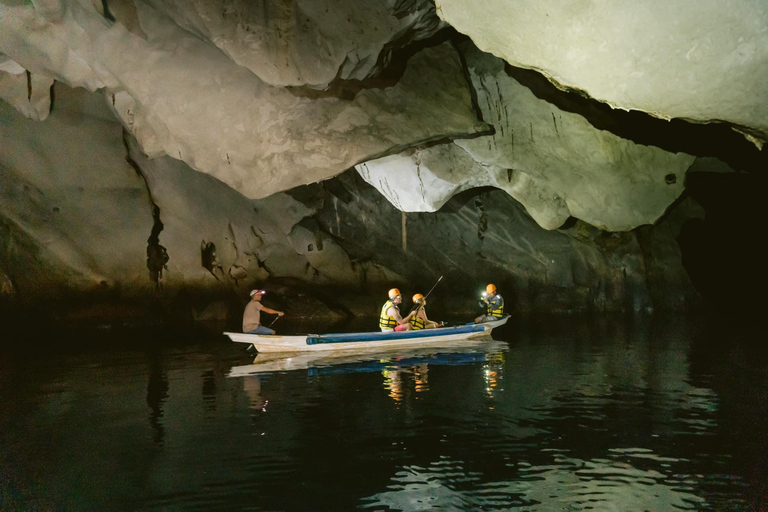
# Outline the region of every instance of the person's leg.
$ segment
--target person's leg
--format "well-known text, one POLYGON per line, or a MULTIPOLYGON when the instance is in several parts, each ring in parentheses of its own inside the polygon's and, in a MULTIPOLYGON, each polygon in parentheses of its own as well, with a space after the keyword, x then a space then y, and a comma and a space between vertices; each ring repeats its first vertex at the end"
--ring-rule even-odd
POLYGON ((247 333, 248 334, 274 335, 275 331, 266 327, 260 324, 257 328, 247 333))

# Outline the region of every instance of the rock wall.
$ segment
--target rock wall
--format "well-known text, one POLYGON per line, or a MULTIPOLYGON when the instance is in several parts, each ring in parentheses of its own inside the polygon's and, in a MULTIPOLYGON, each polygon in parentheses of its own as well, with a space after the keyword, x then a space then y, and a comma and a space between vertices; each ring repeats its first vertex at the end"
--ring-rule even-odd
POLYGON ((185 320, 239 314, 250 287, 267 285, 273 305, 311 316, 375 315, 388 287, 424 293, 443 275, 430 304, 437 314, 473 315, 479 286, 494 281, 516 312, 681 310, 701 301, 683 267, 678 240, 687 222, 705 217, 686 187, 692 173, 763 172, 768 153, 757 150, 765 138, 765 8, 754 3, 632 6, 612 3, 559 5, 484 0, 470 9, 461 0, 358 2, 203 2, 196 0, 48 0, 44 2, 0 1, 0 306, 51 307, 48 315, 100 314, 104 317, 163 318, 169 306, 185 320))
MULTIPOLYGON (((0 269, 4 303, 34 306, 40 299, 55 299, 49 310, 62 317, 87 314, 137 319, 159 314, 159 305, 175 305, 187 320, 225 314, 237 316, 251 286, 268 286, 274 305, 293 309, 294 315, 375 315, 385 291, 398 285, 407 293, 426 292, 440 275, 446 276, 433 295, 432 308, 442 315, 475 313, 477 289, 486 282, 495 282, 506 296, 510 311, 678 309, 692 307, 697 301, 674 247, 675 231, 668 220, 643 232, 607 233, 580 221, 559 230, 543 231, 519 203, 502 190, 472 189, 456 196, 435 213, 403 213, 352 171, 320 184, 301 187, 253 201, 219 180, 168 157, 148 159, 135 139, 114 119, 100 94, 55 85, 56 106, 44 123, 27 119, 9 105, 0 102, 3 196, 0 269), (131 305, 93 311, 95 298, 102 304, 131 305), (675 290, 654 295, 661 285, 675 290)), ((684 219, 700 215, 676 208, 684 219)))

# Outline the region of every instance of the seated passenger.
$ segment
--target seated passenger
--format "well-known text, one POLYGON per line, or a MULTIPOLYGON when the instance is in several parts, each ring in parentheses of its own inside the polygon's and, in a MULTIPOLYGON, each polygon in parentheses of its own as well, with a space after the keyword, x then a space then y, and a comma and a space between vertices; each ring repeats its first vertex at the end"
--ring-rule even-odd
POLYGON ((503 311, 504 307, 504 301, 501 295, 497 293, 496 285, 492 284, 488 284, 486 287, 486 292, 482 295, 481 299, 485 304, 486 310, 486 314, 480 316, 475 319, 475 323, 482 323, 501 319, 504 315, 503 311))
POLYGON ((251 299, 244 310, 242 326, 244 333, 251 334, 259 334, 274 335, 275 331, 261 324, 261 312, 283 316, 284 312, 272 309, 265 306, 261 303, 262 296, 267 292, 264 290, 251 290, 250 295, 251 299))
POLYGON ((404 318, 400 315, 399 305, 402 301, 402 297, 399 289, 393 288, 388 291, 389 300, 383 306, 380 313, 379 326, 382 332, 411 330, 410 320, 416 313, 412 312, 404 318))
POLYGON ((415 308, 415 316, 411 317, 410 324, 412 329, 416 330, 428 328, 435 328, 440 326, 439 322, 435 322, 428 319, 425 311, 426 299, 422 294, 415 294, 412 298, 415 308))

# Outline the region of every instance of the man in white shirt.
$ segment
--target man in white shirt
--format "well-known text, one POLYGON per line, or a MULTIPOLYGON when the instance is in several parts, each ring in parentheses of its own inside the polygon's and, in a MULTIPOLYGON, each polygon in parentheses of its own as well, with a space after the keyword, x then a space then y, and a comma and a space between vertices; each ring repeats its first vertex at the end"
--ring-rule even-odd
POLYGON ((258 289, 250 291, 251 300, 247 305, 244 312, 242 328, 244 333, 251 334, 259 334, 274 335, 275 331, 262 325, 260 321, 261 311, 271 314, 275 314, 279 316, 283 316, 284 312, 275 310, 264 306, 261 302, 262 297, 267 291, 258 289))

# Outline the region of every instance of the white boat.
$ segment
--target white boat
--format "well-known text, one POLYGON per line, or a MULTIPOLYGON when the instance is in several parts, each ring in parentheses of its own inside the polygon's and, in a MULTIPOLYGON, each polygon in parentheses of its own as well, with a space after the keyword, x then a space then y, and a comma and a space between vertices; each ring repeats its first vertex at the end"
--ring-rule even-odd
POLYGON ((381 348, 367 350, 317 351, 288 354, 284 353, 259 354, 251 364, 232 367, 227 377, 241 377, 266 373, 283 372, 298 370, 310 370, 322 373, 356 373, 378 371, 388 368, 413 366, 418 364, 427 363, 431 365, 458 365, 487 360, 495 354, 505 352, 508 348, 507 343, 493 340, 487 337, 478 339, 462 340, 418 347, 396 347, 389 351, 381 348))
POLYGON ((498 320, 478 324, 474 323, 456 326, 407 331, 349 333, 290 335, 292 336, 274 335, 264 335, 224 332, 234 342, 251 344, 261 353, 352 350, 380 348, 421 346, 427 344, 437 344, 459 340, 476 339, 490 336, 492 330, 506 323, 510 315, 506 315, 498 320))

